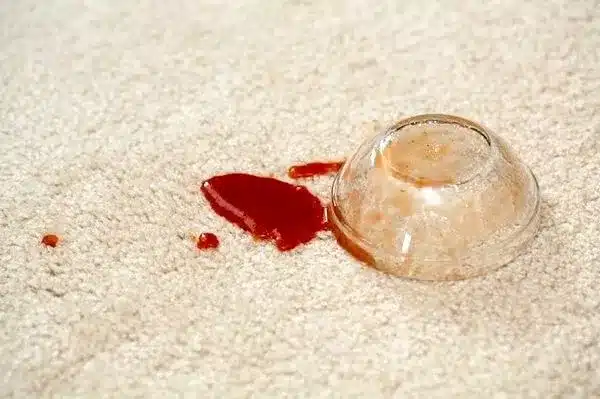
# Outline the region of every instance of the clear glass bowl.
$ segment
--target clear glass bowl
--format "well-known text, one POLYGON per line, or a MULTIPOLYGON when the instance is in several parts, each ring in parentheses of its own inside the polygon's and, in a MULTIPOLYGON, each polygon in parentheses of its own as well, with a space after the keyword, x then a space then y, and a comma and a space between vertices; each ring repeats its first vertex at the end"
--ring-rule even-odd
POLYGON ((394 275, 423 280, 458 280, 485 274, 513 260, 537 233, 540 216, 540 196, 536 178, 527 166, 523 164, 503 140, 485 127, 463 118, 448 115, 428 114, 401 120, 361 145, 347 161, 335 178, 332 189, 332 200, 327 211, 329 223, 339 243, 354 256, 377 269, 394 275))

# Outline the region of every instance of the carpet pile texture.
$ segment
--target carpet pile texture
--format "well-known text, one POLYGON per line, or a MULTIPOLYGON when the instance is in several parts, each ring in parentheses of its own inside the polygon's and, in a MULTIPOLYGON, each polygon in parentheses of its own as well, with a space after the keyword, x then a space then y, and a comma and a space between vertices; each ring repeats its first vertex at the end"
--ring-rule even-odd
MULTIPOLYGON (((600 4, 597 0, 569 1, 466 0, 428 1, 198 0, 152 1, 0 0, 0 397, 358 397, 439 398, 462 397, 600 397, 600 67, 600 4), (201 181, 215 174, 237 171, 284 177, 287 167, 295 163, 342 158, 376 130, 402 117, 432 112, 459 115, 483 123, 507 140, 537 175, 543 198, 541 231, 526 253, 506 267, 482 278, 450 283, 417 283, 387 276, 358 264, 327 234, 290 253, 279 253, 272 244, 261 244, 211 212, 199 190, 201 181), (222 239, 219 251, 199 252, 188 236, 212 230, 222 239), (45 232, 58 232, 64 240, 54 250, 39 244, 45 232)), ((326 202, 332 178, 308 179, 305 184, 326 202)))

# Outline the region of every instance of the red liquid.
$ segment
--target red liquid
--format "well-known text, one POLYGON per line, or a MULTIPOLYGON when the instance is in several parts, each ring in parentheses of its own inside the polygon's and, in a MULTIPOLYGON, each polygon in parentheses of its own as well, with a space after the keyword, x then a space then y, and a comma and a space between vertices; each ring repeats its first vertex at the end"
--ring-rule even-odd
POLYGON ((288 177, 295 179, 311 177, 319 175, 324 175, 332 173, 336 173, 340 170, 344 163, 345 162, 330 162, 326 163, 318 162, 313 163, 309 163, 301 165, 294 165, 288 169, 288 177))
POLYGON ((52 247, 56 247, 59 241, 59 237, 57 235, 53 234, 46 234, 48 235, 44 235, 41 241, 41 243, 47 246, 52 247))
POLYGON ((302 186, 293 185, 273 178, 263 177, 240 173, 235 173, 213 177, 203 182, 201 189, 204 195, 215 212, 261 240, 272 240, 280 251, 286 251, 308 242, 315 237, 317 232, 326 228, 324 208, 319 199, 302 186))
POLYGON ((219 242, 218 238, 215 234, 211 233, 202 233, 198 238, 196 245, 198 249, 202 250, 209 249, 213 249, 218 248, 219 244, 219 242))

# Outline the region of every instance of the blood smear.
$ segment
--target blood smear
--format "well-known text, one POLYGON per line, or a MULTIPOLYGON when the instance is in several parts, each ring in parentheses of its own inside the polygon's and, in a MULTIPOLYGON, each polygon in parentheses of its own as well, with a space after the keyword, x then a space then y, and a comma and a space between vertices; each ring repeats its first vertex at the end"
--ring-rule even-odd
POLYGON ((313 239, 319 231, 327 228, 324 208, 319 199, 303 186, 290 184, 274 178, 257 176, 243 173, 233 173, 213 177, 203 182, 201 190, 213 210, 219 215, 253 235, 256 239, 273 241, 280 251, 288 251, 313 239))
POLYGON ((316 162, 299 165, 294 165, 288 169, 288 176, 294 179, 305 178, 336 173, 340 170, 344 163, 342 160, 337 162, 316 162))

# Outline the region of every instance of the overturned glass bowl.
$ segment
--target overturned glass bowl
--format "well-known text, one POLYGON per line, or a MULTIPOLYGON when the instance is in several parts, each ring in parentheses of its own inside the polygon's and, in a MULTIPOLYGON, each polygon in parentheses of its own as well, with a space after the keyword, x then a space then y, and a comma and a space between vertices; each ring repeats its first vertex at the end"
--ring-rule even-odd
POLYGON ((361 145, 347 161, 334 180, 331 203, 327 211, 329 223, 339 243, 355 257, 377 269, 394 275, 423 280, 458 280, 485 274, 506 264, 515 258, 537 233, 540 217, 540 194, 535 176, 502 139, 480 124, 456 116, 429 114, 401 120, 361 145))

